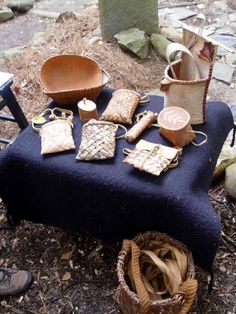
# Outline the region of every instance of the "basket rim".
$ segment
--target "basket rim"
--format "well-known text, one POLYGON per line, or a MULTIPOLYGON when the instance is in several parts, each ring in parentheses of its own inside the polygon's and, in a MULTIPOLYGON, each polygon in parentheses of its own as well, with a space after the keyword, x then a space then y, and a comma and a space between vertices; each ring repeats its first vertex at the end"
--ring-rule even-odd
MULTIPOLYGON (((189 85, 205 83, 210 80, 210 78, 209 76, 205 78, 196 80, 186 80, 174 79, 171 77, 170 77, 168 73, 170 69, 170 65, 167 65, 164 72, 164 76, 163 78, 169 81, 171 82, 169 83, 174 83, 178 85, 189 85)), ((173 66, 181 62, 182 61, 180 58, 179 60, 172 62, 171 65, 173 66)))
POLYGON ((160 126, 160 127, 169 131, 180 131, 184 129, 189 124, 191 119, 190 115, 188 111, 181 107, 173 106, 168 106, 170 107, 163 108, 160 112, 157 119, 158 119, 158 123, 160 126), (184 125, 183 124, 180 129, 180 127, 167 127, 161 123, 162 116, 163 117, 166 113, 167 111, 173 109, 173 108, 177 108, 177 110, 182 111, 185 115, 187 119, 184 125))
POLYGON ((45 93, 47 95, 59 95, 63 93, 64 94, 68 94, 82 92, 99 90, 97 89, 102 88, 109 82, 110 78, 109 74, 105 71, 106 70, 101 69, 102 73, 102 75, 105 75, 106 81, 104 82, 100 85, 92 87, 85 89, 80 89, 68 90, 52 91, 48 91, 43 85, 43 93, 45 93))
MULTIPOLYGON (((101 68, 99 64, 93 59, 89 57, 76 54, 60 54, 58 55, 52 56, 46 59, 41 67, 40 72, 40 80, 43 87, 43 89, 44 89, 51 93, 62 92, 60 91, 48 91, 45 85, 44 81, 42 77, 42 72, 43 74, 44 69, 50 61, 57 59, 71 57, 75 57, 79 59, 89 60, 90 61, 94 64, 95 64, 99 72, 100 70, 101 74, 101 81, 103 78, 102 79, 103 72, 105 72, 109 79, 107 72, 102 69, 101 68)), ((91 87, 87 89, 89 89, 94 88, 92 87, 91 87)), ((101 86, 99 85, 98 85, 94 87, 101 86)), ((68 90, 63 90, 66 91, 70 91, 68 90)), ((83 90, 85 89, 80 89, 83 90)))

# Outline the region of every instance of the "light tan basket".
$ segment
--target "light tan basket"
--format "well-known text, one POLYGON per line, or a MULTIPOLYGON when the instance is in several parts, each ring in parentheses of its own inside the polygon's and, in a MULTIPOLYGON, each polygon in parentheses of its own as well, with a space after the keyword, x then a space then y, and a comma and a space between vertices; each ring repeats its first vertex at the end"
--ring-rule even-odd
POLYGON ((191 119, 191 124, 201 124, 206 122, 206 117, 205 113, 206 107, 206 99, 210 82, 217 49, 217 47, 200 36, 185 29, 183 33, 184 37, 183 44, 184 42, 185 49, 179 49, 180 44, 170 44, 172 48, 167 50, 167 58, 168 60, 171 54, 179 50, 183 51, 182 59, 169 64, 165 70, 164 74, 164 78, 161 83, 161 90, 165 92, 164 107, 173 106, 181 107, 189 112, 191 119), (186 49, 186 48, 188 48, 188 53, 186 49))
POLYGON ((114 157, 115 153, 116 143, 116 139, 123 138, 125 135, 116 136, 116 132, 119 126, 120 127, 127 132, 126 128, 124 126, 116 124, 106 121, 99 121, 92 119, 83 125, 82 132, 81 141, 77 157, 75 158, 78 160, 84 160, 88 161, 93 160, 102 160, 114 157))
POLYGON ((158 122, 160 129, 160 134, 162 135, 172 143, 176 146, 181 148, 190 143, 194 140, 196 136, 190 125, 190 116, 188 112, 182 108, 173 106, 162 109, 158 116, 158 122))
POLYGON ((105 71, 100 69, 99 65, 93 60, 87 57, 76 55, 60 55, 47 59, 44 63, 41 69, 41 80, 43 88, 43 92, 54 100, 58 105, 70 104, 74 104, 84 98, 87 98, 95 102, 103 87, 108 83, 109 79, 108 75, 105 71))
POLYGON ((195 275, 195 268, 191 252, 181 243, 166 234, 153 231, 149 231, 135 237, 132 241, 124 240, 122 249, 118 257, 117 270, 119 285, 115 295, 115 298, 119 305, 123 313, 127 314, 148 313, 176 314, 179 313, 183 314, 188 313, 195 298, 197 287, 197 281, 194 279, 195 275), (140 250, 151 250, 151 245, 152 241, 158 241, 169 244, 184 253, 187 258, 187 271, 185 277, 185 281, 181 284, 178 292, 173 297, 169 297, 165 299, 156 300, 150 299, 150 296, 144 286, 142 278, 140 274, 140 250), (131 262, 131 272, 133 276, 138 278, 135 282, 137 292, 130 289, 130 284, 127 275, 129 271, 131 262))

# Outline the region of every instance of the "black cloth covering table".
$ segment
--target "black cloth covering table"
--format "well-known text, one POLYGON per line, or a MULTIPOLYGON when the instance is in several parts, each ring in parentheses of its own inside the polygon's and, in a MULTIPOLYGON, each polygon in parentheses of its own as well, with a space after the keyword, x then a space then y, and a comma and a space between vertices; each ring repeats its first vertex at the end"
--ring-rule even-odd
MULTIPOLYGON (((66 107, 74 110, 75 116, 73 132, 77 150, 45 156, 40 156, 40 136, 32 130, 31 125, 22 132, 11 146, 1 152, 0 157, 0 194, 7 207, 9 213, 16 222, 23 219, 61 227, 68 230, 92 235, 99 238, 116 239, 131 238, 142 231, 155 230, 166 233, 186 244, 193 254, 196 263, 211 272, 220 237, 220 221, 208 199, 208 191, 217 159, 225 139, 233 125, 233 118, 227 105, 219 102, 210 102, 207 107, 207 124, 194 127, 195 130, 200 130, 208 134, 208 143, 197 148, 191 144, 184 148, 183 154, 177 168, 171 169, 157 177, 140 171, 122 163, 124 156, 122 151, 123 147, 134 148, 136 142, 130 145, 125 139, 117 140, 116 154, 113 159, 103 161, 83 162, 75 160, 81 138, 81 123, 78 118, 76 106, 66 107)), ((144 105, 140 105, 136 113, 149 109, 158 113, 163 107, 163 97, 151 96, 150 103, 144 105)), ((142 138, 154 142, 172 146, 165 139, 160 136, 157 128, 152 127, 143 134, 142 138)), ((101 93, 97 103, 100 115, 104 110, 111 96, 112 90, 107 88, 101 93)), ((53 102, 49 106, 56 106, 53 102)))

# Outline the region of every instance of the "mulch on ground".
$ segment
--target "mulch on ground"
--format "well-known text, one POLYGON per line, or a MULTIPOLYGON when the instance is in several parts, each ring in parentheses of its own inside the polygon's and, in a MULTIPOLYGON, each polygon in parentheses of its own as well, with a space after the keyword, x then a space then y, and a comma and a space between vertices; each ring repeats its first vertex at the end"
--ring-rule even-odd
MULTIPOLYGON (((0 257, 0 267, 13 267, 30 270, 34 276, 34 283, 26 293, 16 297, 3 298, 0 302, 0 313, 16 313, 20 314, 27 313, 81 313, 85 314, 119 313, 119 309, 114 301, 113 296, 118 284, 116 274, 116 262, 118 253, 121 247, 121 242, 111 243, 73 233, 67 232, 57 228, 24 221, 13 230, 0 230, 1 259, 0 257)), ((236 267, 235 251, 236 233, 235 221, 236 217, 236 205, 229 201, 225 195, 222 184, 208 192, 213 205, 222 221, 222 229, 227 238, 223 237, 219 249, 215 262, 215 282, 212 292, 208 292, 209 275, 197 266, 197 277, 199 281, 198 295, 193 310, 198 313, 235 313, 236 275, 235 271, 236 267)), ((2 202, 0 209, 0 217, 1 223, 5 223, 5 208, 2 202)))

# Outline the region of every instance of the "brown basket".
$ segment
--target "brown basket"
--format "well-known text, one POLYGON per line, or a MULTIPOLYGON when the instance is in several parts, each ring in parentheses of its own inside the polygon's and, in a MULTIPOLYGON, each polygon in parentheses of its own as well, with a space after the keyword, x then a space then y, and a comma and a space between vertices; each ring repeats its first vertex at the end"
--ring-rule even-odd
MULTIPOLYGON (((191 306, 191 304, 187 304, 188 302, 188 298, 192 298, 193 301, 195 297, 196 290, 192 289, 189 294, 181 292, 177 293, 173 298, 169 298, 160 300, 150 300, 150 304, 149 311, 144 311, 141 305, 140 298, 136 293, 132 291, 127 283, 127 273, 128 263, 130 259, 130 253, 123 247, 118 256, 117 270, 119 285, 115 295, 115 298, 121 309, 123 313, 127 314, 138 313, 160 313, 164 314, 177 313, 187 313, 191 306)), ((149 231, 135 237, 133 240, 140 249, 148 248, 149 242, 152 240, 162 240, 172 245, 181 250, 186 254, 187 258, 187 267, 186 280, 191 278, 192 280, 195 276, 195 269, 193 260, 191 252, 187 249, 185 245, 165 234, 153 231, 149 231)))
POLYGON ((102 89, 108 82, 109 78, 106 72, 100 69, 99 65, 93 60, 89 58, 76 55, 60 55, 47 59, 41 69, 41 80, 43 87, 43 92, 59 104, 72 104, 76 103, 82 99, 87 98, 95 101, 102 89))

